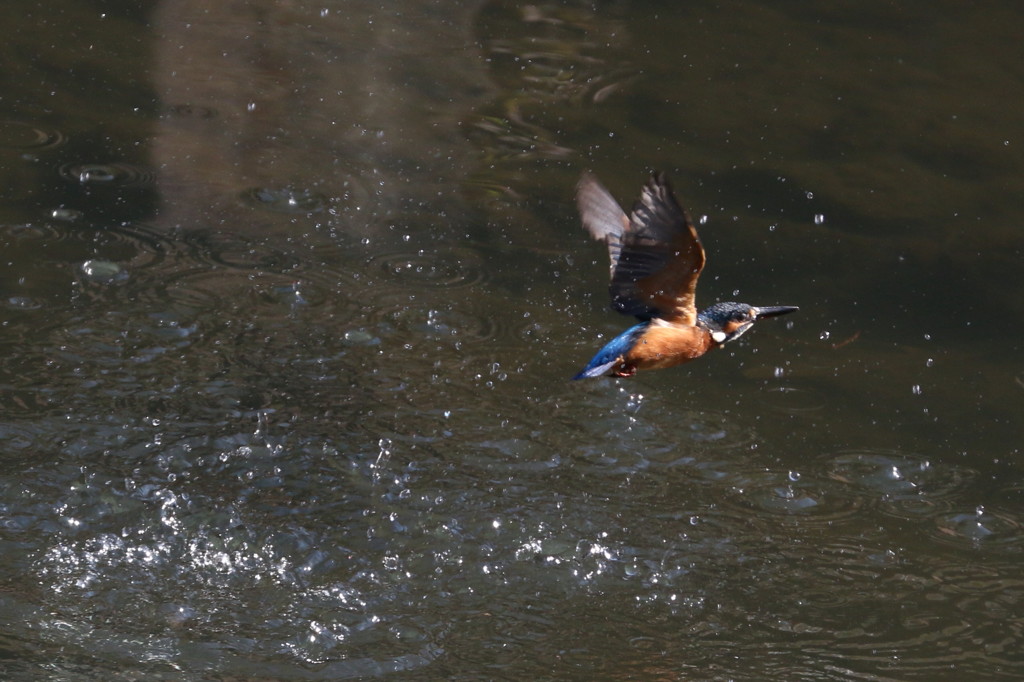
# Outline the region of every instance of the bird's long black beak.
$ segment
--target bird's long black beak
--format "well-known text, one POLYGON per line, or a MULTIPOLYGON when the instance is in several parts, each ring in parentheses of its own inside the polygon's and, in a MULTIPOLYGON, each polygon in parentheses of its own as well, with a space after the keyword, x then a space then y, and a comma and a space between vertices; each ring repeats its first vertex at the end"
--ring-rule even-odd
POLYGON ((755 307, 754 310, 756 319, 777 316, 797 311, 799 308, 795 306, 769 306, 765 307, 755 307))

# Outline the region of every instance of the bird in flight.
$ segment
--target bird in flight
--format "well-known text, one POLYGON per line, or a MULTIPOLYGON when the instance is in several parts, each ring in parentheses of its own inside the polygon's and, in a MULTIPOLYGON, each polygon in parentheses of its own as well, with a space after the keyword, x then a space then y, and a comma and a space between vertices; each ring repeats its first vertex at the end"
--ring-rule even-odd
POLYGON ((679 204, 664 174, 656 173, 651 176, 628 217, 594 175, 586 173, 577 185, 577 203, 583 225, 595 239, 606 242, 611 262, 611 280, 609 288, 613 309, 641 320, 607 343, 573 379, 602 376, 631 377, 639 370, 666 368, 690 361, 742 335, 759 319, 786 314, 799 310, 794 306, 752 306, 744 303, 718 302, 698 314, 695 301, 696 285, 706 259, 698 234, 687 213, 679 204))

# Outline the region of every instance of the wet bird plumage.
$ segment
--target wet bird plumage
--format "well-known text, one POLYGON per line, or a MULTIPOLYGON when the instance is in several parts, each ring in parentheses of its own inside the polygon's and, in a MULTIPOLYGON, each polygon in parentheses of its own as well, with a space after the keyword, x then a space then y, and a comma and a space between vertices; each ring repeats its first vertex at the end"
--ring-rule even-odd
POLYGON ((676 199, 663 173, 651 176, 628 217, 615 200, 592 174, 584 174, 577 187, 577 203, 583 224, 593 237, 606 243, 610 259, 611 281, 609 287, 613 309, 636 317, 641 321, 605 345, 574 379, 605 375, 631 376, 641 369, 666 368, 692 360, 744 333, 758 319, 796 311, 792 306, 755 307, 739 303, 718 303, 697 314, 695 297, 697 281, 706 261, 704 250, 692 221, 676 199))

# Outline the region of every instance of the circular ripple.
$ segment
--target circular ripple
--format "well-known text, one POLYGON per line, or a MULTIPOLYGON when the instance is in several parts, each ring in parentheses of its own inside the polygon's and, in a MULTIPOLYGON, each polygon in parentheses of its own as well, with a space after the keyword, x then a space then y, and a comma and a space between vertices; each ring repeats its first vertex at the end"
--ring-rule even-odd
POLYGON ((268 306, 278 309, 287 309, 292 311, 309 310, 316 310, 316 317, 318 321, 333 328, 356 317, 358 310, 357 304, 345 297, 339 296, 324 283, 314 279, 297 279, 284 274, 272 273, 261 273, 249 277, 251 284, 249 295, 255 306, 268 306))
POLYGON ((102 231, 102 242, 106 243, 107 248, 96 250, 109 259, 115 259, 125 267, 134 270, 152 267, 161 263, 172 253, 180 249, 175 243, 161 232, 142 225, 128 225, 102 231))
POLYGON ((375 214, 378 202, 377 193, 373 189, 375 184, 379 185, 372 171, 362 173, 356 168, 331 177, 330 181, 317 182, 315 186, 324 188, 329 194, 310 187, 300 185, 262 186, 251 187, 241 192, 239 198, 243 204, 255 209, 290 215, 312 215, 326 211, 331 216, 357 211, 364 219, 375 214))
POLYGON ((32 244, 34 247, 36 243, 52 240, 59 240, 70 233, 66 230, 57 227, 44 224, 21 224, 0 226, 0 244, 5 249, 17 246, 21 244, 32 244))
POLYGON ((264 242, 238 234, 197 232, 190 235, 184 240, 195 259, 216 266, 225 266, 236 269, 266 271, 282 273, 292 271, 297 267, 298 259, 292 254, 264 242))
POLYGON ((862 500, 848 493, 830 481, 795 476, 791 473, 769 472, 742 486, 731 498, 731 503, 744 509, 780 516, 796 516, 825 522, 854 515, 862 506, 862 500))
POLYGON ((361 298, 360 302, 368 311, 367 318, 375 328, 386 335, 397 333, 458 344, 488 341, 495 337, 497 329, 495 320, 483 312, 475 311, 472 305, 453 306, 449 300, 434 294, 430 296, 409 291, 383 291, 378 288, 373 291, 371 296, 361 298))
POLYGON ((40 447, 40 441, 45 439, 39 428, 8 423, 4 423, 0 428, 4 441, 5 449, 13 457, 6 459, 5 466, 13 468, 16 464, 15 457, 17 453, 26 452, 30 453, 30 458, 34 458, 32 454, 33 450, 40 447))
POLYGON ((237 271, 210 270, 205 268, 192 267, 172 273, 166 273, 161 277, 162 283, 159 291, 153 293, 160 298, 169 298, 177 303, 198 310, 220 310, 227 306, 241 306, 252 290, 254 284, 246 273, 237 271))
POLYGON ((173 301, 175 306, 209 315, 219 310, 244 311, 259 318, 267 325, 286 325, 290 315, 315 310, 316 318, 333 328, 358 316, 358 306, 345 298, 337 296, 321 283, 303 278, 297 279, 287 274, 268 272, 250 272, 227 268, 211 269, 190 264, 186 268, 179 265, 178 271, 159 273, 159 279, 152 282, 140 295, 152 296, 159 301, 173 301))
POLYGON ((282 249, 266 241, 233 234, 198 232, 189 234, 174 244, 178 254, 163 271, 136 285, 139 295, 155 297, 159 300, 171 300, 188 308, 204 309, 208 307, 223 309, 225 305, 258 307, 291 312, 313 309, 327 322, 347 321, 358 313, 359 307, 350 282, 340 281, 336 274, 323 268, 305 266, 292 248, 282 249))
POLYGON ((125 163, 115 162, 107 163, 63 164, 58 170, 59 174, 65 179, 87 186, 134 187, 149 186, 155 183, 155 175, 152 171, 136 165, 125 163))
POLYGON ((23 150, 35 150, 59 146, 65 142, 65 136, 59 131, 38 126, 34 124, 10 120, 0 120, 0 148, 23 150))
POLYGON ((52 258, 80 265, 88 261, 115 263, 125 271, 151 266, 163 260, 167 252, 174 248, 166 237, 143 226, 128 225, 105 229, 90 229, 71 225, 67 223, 9 226, 0 228, 0 248, 9 254, 21 251, 32 254, 31 261, 43 271, 52 271, 52 258))
POLYGON ((134 272, 159 265, 175 247, 172 241, 157 232, 143 226, 129 225, 115 228, 99 230, 62 230, 72 238, 84 241, 88 251, 77 266, 88 282, 98 282, 123 281, 134 272), (113 275, 113 279, 103 276, 104 272, 113 275))
POLYGON ((1024 547, 1024 538, 1021 521, 1007 512, 992 512, 980 507, 974 510, 946 513, 936 518, 933 534, 940 541, 962 547, 997 549, 1007 551, 1020 552, 1024 547))
POLYGON ((479 253, 466 248, 454 248, 439 252, 432 253, 426 252, 385 254, 374 259, 374 264, 394 280, 416 286, 447 288, 463 287, 476 284, 485 279, 485 270, 483 260, 479 253))
POLYGON ((902 518, 917 519, 933 515, 942 511, 948 499, 968 481, 974 477, 974 472, 944 464, 934 464, 924 457, 893 451, 874 450, 841 453, 835 457, 829 474, 832 479, 849 484, 878 497, 886 504, 881 508, 885 513, 902 518))
POLYGON ((944 498, 930 499, 926 497, 917 497, 889 501, 879 508, 884 514, 898 518, 909 520, 930 518, 947 511, 952 508, 953 502, 952 498, 944 498))
POLYGON ((9 310, 26 311, 30 311, 37 310, 43 307, 44 303, 36 298, 24 296, 11 296, 3 301, 3 306, 9 310))
POLYGON ((282 187, 278 188, 264 187, 256 187, 244 191, 241 196, 243 202, 250 206, 275 212, 289 214, 309 214, 322 212, 329 206, 329 199, 319 192, 306 188, 282 187))
POLYGON ((683 413, 678 429, 675 433, 677 438, 681 436, 706 448, 717 450, 732 450, 749 445, 754 439, 754 434, 748 429, 743 428, 727 415, 711 411, 695 411, 683 413))

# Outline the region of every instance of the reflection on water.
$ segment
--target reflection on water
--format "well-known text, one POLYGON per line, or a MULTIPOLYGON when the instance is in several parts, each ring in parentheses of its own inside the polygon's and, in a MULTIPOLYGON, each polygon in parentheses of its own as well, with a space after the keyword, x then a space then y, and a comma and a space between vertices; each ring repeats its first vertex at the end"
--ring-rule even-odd
MULTIPOLYGON (((358 3, 337 7, 254 2, 205 12, 206 4, 166 0, 148 17, 95 17, 91 3, 62 3, 84 32, 119 48, 110 63, 88 62, 108 87, 100 98, 78 80, 55 77, 70 56, 47 45, 32 64, 8 53, 22 105, 0 122, 0 387, 0 615, 5 679, 351 679, 404 674, 415 678, 992 679, 1020 677, 1024 489, 1018 464, 1020 379, 1013 343, 987 313, 1014 296, 1000 276, 1021 240, 1002 220, 1020 209, 966 175, 948 175, 950 158, 988 167, 987 185, 1013 186, 1020 159, 962 143, 973 136, 1020 137, 999 115, 976 120, 940 153, 952 119, 946 89, 1005 108, 1008 89, 958 81, 948 64, 920 56, 947 29, 942 11, 923 22, 887 5, 806 17, 737 3, 720 10, 612 4, 454 6, 407 3, 401 14, 358 3), (786 328, 760 328, 731 347, 683 367, 628 381, 568 382, 599 335, 619 332, 623 320, 604 307, 607 266, 576 222, 570 191, 585 166, 626 192, 651 164, 672 169, 680 195, 705 222, 704 304, 745 295, 801 305, 786 328), (915 139, 872 145, 881 130, 908 130, 898 104, 914 99, 915 139), (960 247, 954 211, 992 219, 972 222, 970 250, 960 247), (935 204, 927 239, 908 217, 935 204), (913 202, 885 198, 899 176, 913 202), (37 100, 41 81, 56 101, 37 100)), ((1017 85, 997 29, 962 68, 1017 85)), ((961 27, 972 36, 994 27, 976 18, 961 27)))

